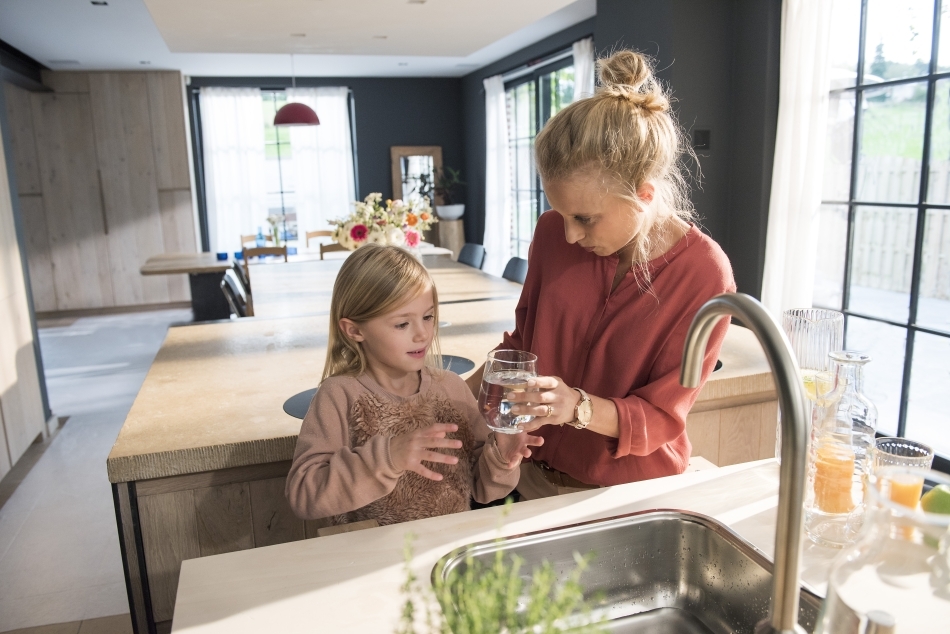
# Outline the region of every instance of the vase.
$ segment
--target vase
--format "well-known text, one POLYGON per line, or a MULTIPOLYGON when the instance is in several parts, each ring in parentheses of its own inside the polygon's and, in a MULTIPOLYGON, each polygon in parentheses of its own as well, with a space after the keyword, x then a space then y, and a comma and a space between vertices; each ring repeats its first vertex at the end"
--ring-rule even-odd
POLYGON ((463 204, 454 204, 450 205, 444 205, 436 206, 436 213, 440 220, 455 220, 459 219, 464 215, 465 205, 463 204))

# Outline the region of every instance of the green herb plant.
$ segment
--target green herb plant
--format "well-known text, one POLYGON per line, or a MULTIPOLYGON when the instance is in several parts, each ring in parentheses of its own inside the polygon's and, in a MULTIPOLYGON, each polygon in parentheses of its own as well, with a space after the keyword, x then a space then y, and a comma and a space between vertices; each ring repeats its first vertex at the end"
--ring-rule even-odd
POLYGON ((410 566, 413 555, 412 542, 415 536, 407 535, 404 550, 406 579, 401 589, 406 598, 397 634, 552 634, 565 631, 589 633, 602 631, 599 620, 592 617, 593 600, 585 600, 580 578, 594 556, 590 554, 582 556, 575 553, 575 567, 564 581, 560 581, 551 563, 546 561, 531 571, 530 582, 526 588, 521 573, 524 561, 516 555, 508 557, 499 549, 488 566, 468 554, 464 567, 458 567, 445 574, 441 564, 436 571, 432 590, 423 589, 410 566), (424 629, 419 629, 420 622, 424 624, 424 629))

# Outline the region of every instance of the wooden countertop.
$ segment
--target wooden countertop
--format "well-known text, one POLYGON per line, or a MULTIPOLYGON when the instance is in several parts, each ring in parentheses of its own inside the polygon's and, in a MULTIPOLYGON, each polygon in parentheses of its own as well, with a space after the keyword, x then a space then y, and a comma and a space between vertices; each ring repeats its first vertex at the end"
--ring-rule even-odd
MULTIPOLYGON (((328 324, 326 315, 275 319, 249 319, 171 328, 125 421, 106 463, 110 482, 133 481, 292 459, 301 421, 283 413, 282 404, 288 397, 319 384, 325 360, 328 324)), ((452 324, 440 330, 442 353, 470 358, 479 366, 489 351, 499 344, 505 331, 513 329, 516 299, 503 299, 440 305, 440 320, 452 324)), ((725 366, 707 382, 696 406, 718 402, 772 381, 762 350, 749 331, 731 326, 720 357, 725 366)))
MULTIPOLYGON (((403 601, 399 586, 404 582, 403 545, 406 533, 415 534, 413 570, 422 587, 429 587, 431 570, 440 557, 465 544, 650 509, 683 509, 705 514, 727 525, 771 558, 773 552, 778 483, 778 467, 772 459, 515 504, 499 529, 500 509, 492 508, 185 561, 182 566, 172 631, 181 634, 246 634, 266 632, 309 633, 314 631, 383 634, 395 631, 403 601)), ((818 547, 805 540, 802 568, 803 581, 820 595, 824 594, 830 561, 841 551, 818 547)))

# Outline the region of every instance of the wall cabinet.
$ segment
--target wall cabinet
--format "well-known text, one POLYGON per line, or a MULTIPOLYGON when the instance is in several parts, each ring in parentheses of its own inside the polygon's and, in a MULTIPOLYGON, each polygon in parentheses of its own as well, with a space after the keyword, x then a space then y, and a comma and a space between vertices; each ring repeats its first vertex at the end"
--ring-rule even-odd
POLYGON ((138 269, 150 257, 161 253, 197 251, 181 75, 176 72, 104 72, 78 73, 44 72, 43 80, 54 92, 32 93, 6 83, 5 88, 23 219, 34 302, 38 313, 189 301, 186 276, 142 277, 138 269))

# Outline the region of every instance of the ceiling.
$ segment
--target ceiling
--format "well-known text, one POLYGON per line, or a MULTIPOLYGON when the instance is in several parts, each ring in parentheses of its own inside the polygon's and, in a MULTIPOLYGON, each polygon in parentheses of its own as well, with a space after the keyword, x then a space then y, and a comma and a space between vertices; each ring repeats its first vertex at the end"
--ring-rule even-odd
POLYGON ((294 53, 296 75, 310 76, 461 76, 596 14, 596 0, 107 0, 105 6, 94 5, 88 0, 3 0, 0 4, 0 38, 54 70, 80 70, 177 69, 187 75, 262 76, 287 76, 291 71, 290 53, 294 53))

